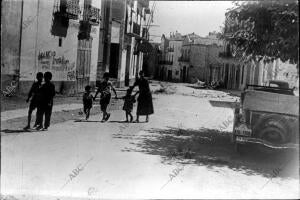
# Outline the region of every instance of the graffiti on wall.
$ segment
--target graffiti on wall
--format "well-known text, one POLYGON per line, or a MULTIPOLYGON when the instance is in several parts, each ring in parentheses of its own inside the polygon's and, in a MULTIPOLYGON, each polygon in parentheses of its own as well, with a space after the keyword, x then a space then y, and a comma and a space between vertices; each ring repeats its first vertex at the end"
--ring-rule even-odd
POLYGON ((15 93, 18 85, 17 81, 14 80, 8 85, 7 86, 4 90, 1 90, 1 94, 6 97, 9 97, 14 96, 15 93))
POLYGON ((66 58, 62 55, 57 55, 56 51, 41 51, 43 52, 39 52, 38 57, 39 69, 42 71, 51 71, 53 74, 53 78, 54 80, 65 81, 72 81, 76 80, 75 66, 75 62, 71 62, 66 58))

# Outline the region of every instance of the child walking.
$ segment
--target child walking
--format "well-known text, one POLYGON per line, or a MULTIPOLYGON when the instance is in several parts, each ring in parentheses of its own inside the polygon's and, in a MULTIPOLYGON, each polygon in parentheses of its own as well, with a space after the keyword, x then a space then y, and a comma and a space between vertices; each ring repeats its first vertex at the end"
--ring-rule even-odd
POLYGON ((133 117, 131 113, 133 108, 133 104, 136 102, 135 97, 137 93, 134 95, 132 95, 133 88, 131 87, 128 89, 127 90, 126 96, 119 98, 124 100, 123 110, 125 111, 126 115, 126 122, 129 122, 128 120, 128 116, 130 116, 130 121, 131 123, 133 121, 133 117))
MULTIPOLYGON (((43 74, 42 72, 38 72, 36 75, 37 82, 34 82, 29 92, 28 97, 26 101, 28 103, 30 99, 29 111, 28 109, 28 115, 27 126, 23 128, 26 130, 30 129, 30 126, 32 113, 38 106, 39 105, 41 100, 40 89, 42 85, 43 78, 43 74)), ((34 128, 38 126, 37 121, 38 123, 37 117, 34 126, 34 128)))
POLYGON ((101 121, 102 122, 104 122, 108 120, 110 116, 110 113, 107 112, 107 108, 110 102, 111 96, 111 91, 112 89, 115 94, 115 98, 117 98, 117 94, 112 84, 109 80, 109 73, 107 72, 105 72, 103 77, 104 79, 104 80, 100 85, 100 86, 97 91, 94 97, 94 101, 95 100, 99 92, 101 93, 100 100, 100 104, 101 110, 103 113, 103 117, 101 121))
POLYGON ((85 92, 83 96, 83 109, 86 116, 86 120, 88 120, 89 119, 90 111, 92 107, 93 101, 93 97, 91 93, 91 86, 87 85, 85 88, 85 92))

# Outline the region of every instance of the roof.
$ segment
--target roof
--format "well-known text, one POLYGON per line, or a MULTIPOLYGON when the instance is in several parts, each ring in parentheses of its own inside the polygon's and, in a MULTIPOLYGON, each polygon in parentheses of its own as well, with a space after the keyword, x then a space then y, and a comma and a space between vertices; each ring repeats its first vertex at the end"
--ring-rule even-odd
POLYGON ((171 42, 171 40, 176 41, 180 41, 184 40, 184 38, 180 33, 176 31, 176 33, 170 34, 170 38, 168 38, 171 42))

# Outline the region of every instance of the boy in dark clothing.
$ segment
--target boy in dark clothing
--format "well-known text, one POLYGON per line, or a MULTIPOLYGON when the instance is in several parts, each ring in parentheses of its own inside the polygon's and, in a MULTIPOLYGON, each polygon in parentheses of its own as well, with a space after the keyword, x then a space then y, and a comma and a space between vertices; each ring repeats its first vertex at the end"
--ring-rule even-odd
MULTIPOLYGON (((26 130, 30 129, 30 126, 32 113, 38 106, 41 100, 40 89, 42 85, 43 75, 43 73, 42 72, 38 72, 36 75, 37 82, 34 82, 28 94, 28 97, 26 101, 28 103, 30 99, 31 99, 28 112, 28 117, 27 126, 23 128, 26 130)), ((36 116, 36 120, 34 126, 35 127, 38 125, 37 122, 38 121, 36 116)))
POLYGON ((88 120, 90 114, 90 110, 92 107, 93 101, 93 97, 91 93, 91 86, 87 85, 85 88, 85 92, 83 96, 83 108, 84 112, 86 115, 86 120, 88 120))
POLYGON ((115 98, 117 98, 117 94, 112 84, 109 80, 109 73, 107 72, 105 72, 103 77, 104 79, 104 80, 100 85, 100 86, 97 91, 94 97, 94 101, 95 100, 99 92, 101 93, 100 100, 101 111, 103 112, 103 117, 101 122, 104 122, 108 120, 110 116, 110 113, 107 112, 107 106, 109 105, 111 97, 111 90, 113 90, 115 94, 115 98))
POLYGON ((37 113, 38 117, 38 122, 39 126, 37 127, 37 131, 38 130, 42 129, 43 117, 45 115, 44 129, 42 130, 47 130, 50 125, 50 121, 52 112, 53 103, 53 99, 55 95, 55 87, 53 83, 51 83, 52 75, 52 73, 50 72, 45 72, 44 77, 45 82, 42 86, 40 90, 41 92, 41 96, 42 98, 40 106, 39 105, 37 113))

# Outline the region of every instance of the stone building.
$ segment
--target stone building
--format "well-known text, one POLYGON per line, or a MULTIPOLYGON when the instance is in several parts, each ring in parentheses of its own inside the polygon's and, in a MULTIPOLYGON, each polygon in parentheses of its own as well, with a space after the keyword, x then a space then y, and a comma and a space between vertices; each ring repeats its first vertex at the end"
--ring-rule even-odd
POLYGON ((217 39, 215 33, 211 33, 206 37, 201 37, 197 35, 187 35, 184 40, 181 51, 181 56, 179 60, 181 68, 181 82, 195 82, 198 80, 205 82, 209 82, 216 81, 220 79, 221 73, 222 59, 219 58, 219 54, 222 50, 223 42, 217 39))
POLYGON ((181 49, 184 38, 181 34, 176 31, 176 33, 170 33, 170 38, 166 38, 164 34, 161 39, 161 49, 162 53, 159 60, 159 79, 161 80, 174 81, 179 82, 180 80, 180 70, 179 59, 181 55, 181 49))

